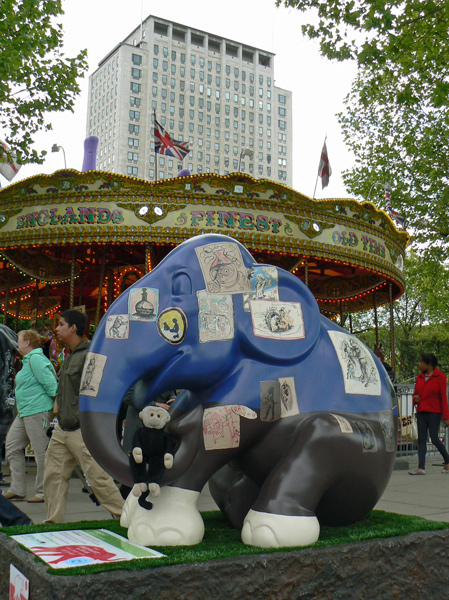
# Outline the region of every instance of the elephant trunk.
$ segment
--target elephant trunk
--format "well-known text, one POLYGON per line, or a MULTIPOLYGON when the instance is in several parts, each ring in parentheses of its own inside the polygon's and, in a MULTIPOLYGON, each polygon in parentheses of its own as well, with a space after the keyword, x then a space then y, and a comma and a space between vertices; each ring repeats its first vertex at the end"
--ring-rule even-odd
POLYGON ((115 479, 130 487, 133 485, 128 456, 123 449, 120 444, 117 437, 117 414, 93 411, 80 412, 80 420, 83 437, 88 449, 100 466, 115 479))

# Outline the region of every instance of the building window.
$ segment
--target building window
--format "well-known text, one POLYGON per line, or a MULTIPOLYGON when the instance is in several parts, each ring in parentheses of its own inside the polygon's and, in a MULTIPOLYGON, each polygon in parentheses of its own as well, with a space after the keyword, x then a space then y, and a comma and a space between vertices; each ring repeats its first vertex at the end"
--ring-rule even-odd
POLYGON ((138 148, 139 146, 139 140, 134 138, 128 138, 128 146, 131 148, 138 148))
POLYGON ((286 121, 282 120, 279 120, 278 123, 279 129, 282 130, 286 130, 286 121))
POLYGON ((127 168, 127 174, 131 176, 137 176, 138 174, 138 167, 128 165, 127 168))
POLYGON ((140 111, 130 110, 129 113, 129 119, 132 121, 139 121, 140 119, 140 111))
POLYGON ((130 84, 130 88, 133 93, 141 93, 141 85, 140 83, 132 82, 130 84))
POLYGON ((139 125, 129 124, 128 130, 130 134, 138 135, 139 133, 139 125))
POLYGON ((132 54, 132 63, 136 65, 141 65, 142 63, 142 56, 137 54, 132 54))
POLYGON ((141 99, 137 97, 131 96, 130 99, 130 104, 131 106, 140 107, 141 99))
POLYGON ((279 110, 279 115, 285 117, 286 115, 286 108, 280 107, 279 106, 278 112, 279 110))
POLYGON ((134 152, 128 152, 127 157, 128 157, 128 161, 131 162, 137 163, 138 161, 138 153, 134 152))
POLYGON ((131 67, 131 75, 133 79, 140 79, 141 77, 141 70, 133 67, 132 69, 131 67))
POLYGON ((280 104, 284 104, 285 106, 286 102, 286 96, 281 94, 279 94, 278 99, 280 104))

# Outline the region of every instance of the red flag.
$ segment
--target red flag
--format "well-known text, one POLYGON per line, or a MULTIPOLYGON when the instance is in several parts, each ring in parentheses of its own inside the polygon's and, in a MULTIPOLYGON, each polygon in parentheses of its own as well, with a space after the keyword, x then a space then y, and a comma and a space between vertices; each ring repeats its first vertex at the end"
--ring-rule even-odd
POLYGON ((328 186, 330 177, 332 173, 332 171, 329 160, 328 155, 326 143, 325 141, 322 149, 320 161, 318 171, 318 175, 322 180, 322 189, 328 186))

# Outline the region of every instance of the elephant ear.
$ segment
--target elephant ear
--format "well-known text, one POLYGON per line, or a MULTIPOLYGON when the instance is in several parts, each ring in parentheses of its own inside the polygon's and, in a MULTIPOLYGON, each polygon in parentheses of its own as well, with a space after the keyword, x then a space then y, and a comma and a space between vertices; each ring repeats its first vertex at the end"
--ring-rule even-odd
POLYGON ((252 299, 247 303, 250 307, 249 313, 244 310, 244 298, 235 298, 234 307, 235 307, 236 327, 242 349, 248 357, 270 363, 284 364, 293 363, 304 357, 314 348, 320 334, 321 326, 321 317, 318 305, 312 293, 297 277, 282 269, 278 268, 278 282, 279 300, 274 301, 252 299))

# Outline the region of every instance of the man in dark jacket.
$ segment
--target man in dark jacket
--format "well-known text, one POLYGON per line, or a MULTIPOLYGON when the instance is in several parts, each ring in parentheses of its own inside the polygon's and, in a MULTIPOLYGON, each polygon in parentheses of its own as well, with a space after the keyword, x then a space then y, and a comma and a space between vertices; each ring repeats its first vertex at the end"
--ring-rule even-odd
POLYGON ((8 327, 0 323, 0 485, 9 485, 10 482, 4 481, 1 469, 1 464, 3 448, 3 441, 8 431, 15 416, 14 377, 14 369, 15 357, 17 353, 17 334, 8 327))
MULTIPOLYGON (((123 500, 117 487, 109 475, 105 473, 88 452, 82 437, 79 418, 79 397, 82 375, 85 361, 94 358, 89 353, 89 342, 82 338, 87 322, 85 314, 75 310, 67 310, 62 315, 56 330, 58 339, 69 347, 69 352, 59 373, 59 385, 55 403, 58 413, 58 423, 55 428, 47 450, 45 463, 44 492, 47 514, 46 522, 54 523, 63 522, 69 483, 75 463, 79 464, 99 503, 116 517, 120 516, 123 504, 123 500)), ((90 380, 90 385, 95 384, 91 375, 90 380)))

